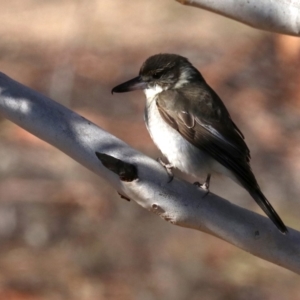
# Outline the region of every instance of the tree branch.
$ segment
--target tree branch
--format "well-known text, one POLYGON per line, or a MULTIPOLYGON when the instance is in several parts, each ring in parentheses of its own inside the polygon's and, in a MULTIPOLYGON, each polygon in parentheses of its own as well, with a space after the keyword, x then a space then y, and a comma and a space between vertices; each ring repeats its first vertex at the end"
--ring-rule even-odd
POLYGON ((145 208, 173 224, 184 227, 196 229, 218 237, 250 253, 300 274, 300 232, 290 229, 287 235, 281 234, 269 219, 250 211, 232 204, 228 201, 212 194, 202 198, 205 192, 190 183, 175 178, 169 183, 169 177, 164 168, 154 160, 129 147, 127 144, 101 129, 86 119, 47 97, 11 79, 0 72, 0 111, 2 115, 40 138, 56 147, 95 173, 104 178, 123 196, 127 199, 132 199, 145 208))
POLYGON ((175 0, 182 4, 205 9, 243 23, 258 29, 290 35, 296 36, 300 36, 300 5, 299 1, 285 0, 287 1, 269 0, 224 0, 220 1, 202 0, 175 0))

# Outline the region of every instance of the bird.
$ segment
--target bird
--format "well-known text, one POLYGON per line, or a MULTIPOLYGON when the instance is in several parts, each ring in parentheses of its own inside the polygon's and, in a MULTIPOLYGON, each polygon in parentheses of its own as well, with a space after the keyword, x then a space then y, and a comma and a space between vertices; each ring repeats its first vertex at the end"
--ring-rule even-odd
POLYGON ((165 165, 168 169, 176 168, 197 178, 207 175, 206 181, 201 187, 209 189, 211 174, 219 173, 228 177, 247 190, 252 197, 265 213, 273 222, 282 234, 286 234, 288 230, 279 216, 262 192, 252 171, 250 164, 250 151, 245 142, 245 137, 232 119, 226 107, 218 95, 206 82, 199 70, 193 66, 187 58, 176 54, 163 53, 151 56, 142 64, 138 76, 113 88, 112 93, 121 93, 136 90, 143 90, 146 97, 146 103, 144 115, 146 126, 154 142, 169 162, 165 165))

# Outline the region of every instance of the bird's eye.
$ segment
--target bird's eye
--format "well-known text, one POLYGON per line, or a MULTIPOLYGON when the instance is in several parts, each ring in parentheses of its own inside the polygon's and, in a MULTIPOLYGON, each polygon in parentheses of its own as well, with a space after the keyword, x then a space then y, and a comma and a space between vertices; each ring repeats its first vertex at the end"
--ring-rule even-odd
POLYGON ((152 75, 153 79, 160 79, 162 75, 162 73, 155 73, 152 75))

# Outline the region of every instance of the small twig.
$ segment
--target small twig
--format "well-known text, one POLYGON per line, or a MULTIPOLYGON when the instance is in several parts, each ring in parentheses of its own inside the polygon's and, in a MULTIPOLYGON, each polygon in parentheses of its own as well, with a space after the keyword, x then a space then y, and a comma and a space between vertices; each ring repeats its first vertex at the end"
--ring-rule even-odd
POLYGON ((131 202, 131 199, 124 195, 119 192, 118 191, 119 196, 123 199, 124 199, 129 202, 130 200, 131 202))
POLYGON ((137 171, 137 167, 132 164, 123 161, 106 154, 102 153, 96 152, 96 155, 103 165, 111 171, 118 175, 121 181, 130 182, 137 179, 138 178, 137 171))

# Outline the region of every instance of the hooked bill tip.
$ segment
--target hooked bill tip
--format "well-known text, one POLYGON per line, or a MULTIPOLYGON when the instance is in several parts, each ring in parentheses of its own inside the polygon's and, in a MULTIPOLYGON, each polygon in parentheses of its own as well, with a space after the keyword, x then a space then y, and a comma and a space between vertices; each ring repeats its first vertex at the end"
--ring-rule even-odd
POLYGON ((146 88, 147 88, 147 83, 145 82, 138 76, 119 85, 113 88, 111 91, 112 95, 114 93, 121 93, 128 92, 136 90, 142 90, 146 88))

